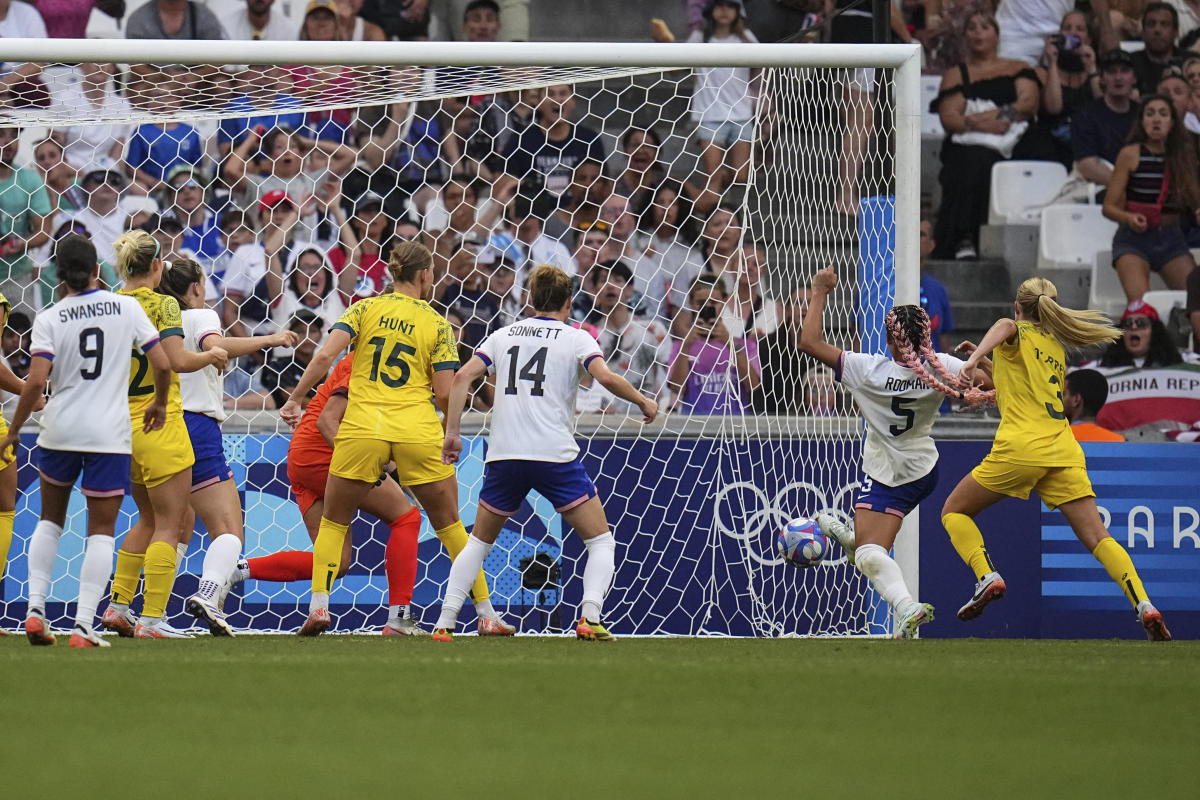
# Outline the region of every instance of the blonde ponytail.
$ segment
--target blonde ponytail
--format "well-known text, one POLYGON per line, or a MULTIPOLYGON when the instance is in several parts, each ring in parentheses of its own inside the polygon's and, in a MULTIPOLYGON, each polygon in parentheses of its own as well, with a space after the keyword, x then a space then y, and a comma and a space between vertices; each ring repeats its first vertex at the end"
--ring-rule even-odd
POLYGON ((113 244, 117 257, 116 268, 121 277, 126 280, 148 274, 154 260, 159 254, 159 243, 153 236, 143 230, 131 230, 122 234, 113 244))
POLYGON ((1017 292, 1016 301, 1025 317, 1038 325, 1060 342, 1067 350, 1076 350, 1093 345, 1112 342, 1121 336, 1121 331, 1113 326, 1103 314, 1094 310, 1077 310, 1064 307, 1057 303, 1057 290, 1053 283, 1043 277, 1032 277, 1023 282, 1017 292))

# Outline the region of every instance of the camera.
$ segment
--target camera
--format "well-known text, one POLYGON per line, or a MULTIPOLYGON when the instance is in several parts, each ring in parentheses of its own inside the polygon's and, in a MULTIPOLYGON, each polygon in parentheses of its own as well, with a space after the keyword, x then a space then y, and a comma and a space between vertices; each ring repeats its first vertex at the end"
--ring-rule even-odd
POLYGON ((1077 51, 1082 44, 1081 37, 1075 34, 1056 34, 1050 38, 1058 49, 1057 65, 1063 72, 1078 72, 1084 69, 1083 59, 1077 51))

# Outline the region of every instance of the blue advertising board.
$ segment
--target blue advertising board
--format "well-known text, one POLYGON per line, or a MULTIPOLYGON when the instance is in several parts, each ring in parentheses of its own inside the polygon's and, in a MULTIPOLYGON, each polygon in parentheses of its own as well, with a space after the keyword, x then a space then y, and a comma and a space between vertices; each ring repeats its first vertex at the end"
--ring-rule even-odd
MULTIPOLYGON (((922 599, 939 607, 936 621, 922 628, 922 636, 1004 636, 1042 638, 1141 638, 1145 636, 1122 592, 1075 536, 1060 512, 1051 512, 1032 495, 1029 500, 1006 499, 983 513, 978 521, 997 569, 1005 578, 1009 593, 978 619, 964 624, 953 613, 970 597, 975 577, 957 556, 939 520, 941 505, 960 478, 986 456, 990 442, 939 442, 941 482, 921 510, 920 574, 922 599)), ((1163 613, 1175 638, 1200 638, 1200 447, 1178 444, 1085 443, 1084 448, 1099 513, 1114 538, 1127 549, 1152 600, 1163 613)))
MULTIPOLYGON (((752 635, 882 633, 889 629, 886 608, 838 552, 817 570, 784 568, 775 552, 775 534, 789 518, 832 507, 849 512, 857 486, 859 442, 785 439, 594 438, 583 443, 583 459, 596 482, 618 541, 617 574, 605 611, 620 633, 752 635)), ((978 517, 990 551, 1010 590, 1007 596, 970 624, 958 621, 953 613, 970 595, 975 578, 957 556, 940 524, 939 511, 951 488, 988 452, 989 442, 940 441, 940 483, 920 514, 920 597, 938 607, 937 619, 921 630, 928 637, 1139 637, 1143 634, 1121 592, 1055 513, 1036 500, 1004 500, 978 517)), ((1085 446, 1099 509, 1115 538, 1128 548, 1148 590, 1177 638, 1200 637, 1200 451, 1189 445, 1099 444, 1085 446)), ((555 631, 571 627, 581 596, 582 546, 545 500, 533 494, 509 523, 485 565, 496 605, 526 631, 555 631), (561 569, 561 580, 551 586, 524 586, 529 558, 538 555, 561 569)), ((287 437, 271 435, 226 435, 226 449, 247 510, 247 556, 311 547, 286 479, 287 437)), ((355 562, 331 595, 338 630, 359 630, 383 625, 388 590, 381 566, 388 528, 374 519, 361 518, 354 524, 355 562)), ((308 585, 247 582, 230 602, 235 627, 293 631, 303 621, 308 585)), ((23 619, 26 543, 38 516, 37 478, 22 450, 16 531, 7 574, 0 588, 0 626, 11 629, 23 619)), ((55 574, 48 615, 65 619, 78 589, 73 577, 83 550, 83 501, 76 495, 55 574)), ((427 626, 433 622, 450 563, 427 523, 422 528, 414 603, 427 626)), ((468 529, 473 523, 487 442, 469 438, 459 470, 460 506, 468 529)), ((203 558, 202 536, 196 536, 181 569, 170 611, 176 624, 187 625, 179 599, 194 591, 203 558)), ((118 531, 127 529, 135 517, 133 502, 127 498, 118 531)))

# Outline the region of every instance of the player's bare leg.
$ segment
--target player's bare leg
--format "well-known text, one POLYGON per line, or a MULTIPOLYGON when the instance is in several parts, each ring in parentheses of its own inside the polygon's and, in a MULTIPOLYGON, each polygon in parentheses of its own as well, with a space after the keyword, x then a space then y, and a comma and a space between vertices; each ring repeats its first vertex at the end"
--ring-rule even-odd
POLYGON ((342 557, 353 515, 374 485, 369 482, 339 477, 331 474, 328 478, 324 498, 324 510, 313 549, 312 594, 308 618, 298 633, 302 636, 314 636, 328 629, 331 623, 328 607, 333 580, 341 570, 342 557))
POLYGON ((1064 516, 1081 542, 1104 567, 1111 578, 1120 586, 1136 612, 1138 620, 1143 626, 1149 639, 1156 641, 1169 641, 1171 636, 1160 613, 1149 600, 1138 574, 1127 552, 1109 533, 1103 524, 1093 497, 1084 497, 1061 504, 1058 509, 1064 516))
MULTIPOLYGON (((431 483, 409 487, 429 518, 432 526, 456 565, 465 554, 469 559, 465 565, 474 565, 467 574, 473 582, 470 594, 480 621, 478 628, 480 635, 511 635, 515 633, 515 627, 503 621, 491 605, 489 589, 481 567, 503 523, 495 529, 490 542, 485 542, 477 537, 473 543, 458 515, 458 483, 456 475, 431 483)), ((435 628, 435 638, 444 641, 436 636, 436 630, 454 630, 452 621, 448 627, 439 624, 435 628)), ((477 515, 474 529, 479 529, 481 516, 477 515)), ((439 622, 446 618, 445 602, 439 622)), ((460 573, 469 566, 460 566, 460 573)), ((462 603, 455 611, 455 620, 462 603)), ((487 509, 480 508, 480 515, 487 509)))
POLYGON ((958 554, 971 567, 977 578, 977 583, 971 599, 958 610, 958 617, 965 621, 978 617, 989 603, 1004 596, 1006 592, 1006 584, 994 566, 984 544, 982 535, 974 519, 980 512, 1006 497, 979 484, 972 474, 967 473, 947 498, 942 510, 942 521, 958 554))
POLYGON ((562 512, 564 520, 580 535, 587 550, 587 558, 583 575, 583 596, 580 619, 575 628, 578 639, 592 641, 612 641, 613 637, 604 626, 602 620, 603 601, 611 585, 615 569, 615 539, 612 534, 601 502, 596 495, 576 507, 562 512))
POLYGON ((220 594, 236 565, 244 544, 244 533, 240 498, 234 481, 229 478, 190 493, 191 507, 203 522, 210 538, 205 555, 198 592, 186 601, 185 608, 198 620, 207 626, 214 636, 232 636, 233 632, 220 610, 220 594))

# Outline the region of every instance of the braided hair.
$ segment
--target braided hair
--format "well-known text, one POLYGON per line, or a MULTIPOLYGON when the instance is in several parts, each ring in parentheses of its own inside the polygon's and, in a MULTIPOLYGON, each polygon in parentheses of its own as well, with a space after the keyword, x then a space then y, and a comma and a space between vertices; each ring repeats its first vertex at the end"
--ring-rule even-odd
POLYGON ((956 399, 961 399, 974 406, 994 401, 995 394, 972 386, 964 391, 954 388, 959 379, 941 362, 932 346, 930 321, 924 309, 915 305, 894 306, 885 317, 884 323, 897 354, 897 361, 910 369, 928 386, 943 394, 956 399), (943 381, 929 371, 927 364, 933 368, 943 381))

